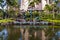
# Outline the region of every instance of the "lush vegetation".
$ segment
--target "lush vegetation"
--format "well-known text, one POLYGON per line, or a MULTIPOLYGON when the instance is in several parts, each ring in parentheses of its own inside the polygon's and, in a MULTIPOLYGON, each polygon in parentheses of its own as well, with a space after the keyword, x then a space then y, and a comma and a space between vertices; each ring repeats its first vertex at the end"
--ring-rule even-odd
MULTIPOLYGON (((60 18, 60 12, 59 14, 60 7, 56 6, 57 5, 59 1, 57 1, 49 5, 47 4, 44 11, 42 12, 38 11, 34 11, 30 10, 32 11, 28 11, 26 12, 21 14, 20 11, 19 6, 20 6, 17 2, 17 0, 12 0, 14 1, 10 0, 8 0, 10 1, 6 0, 7 8, 7 10, 2 9, 5 7, 1 5, 3 4, 2 3, 5 1, 1 0, 0 0, 0 4, 2 8, 0 11, 0 19, 4 19, 11 18, 15 19, 19 17, 21 18, 21 15, 23 19, 24 17, 24 20, 29 21, 35 21, 33 20, 37 21, 44 20, 45 21, 57 23, 60 22, 59 20, 60 20, 59 16, 60 18), (9 8, 8 9, 8 7, 9 7, 9 8)), ((30 6, 34 6, 40 2, 42 1, 40 0, 33 0, 30 4, 30 6)))
POLYGON ((31 15, 29 12, 25 12, 27 13, 24 15, 26 20, 29 20, 27 21, 32 20, 42 20, 50 22, 54 22, 55 23, 60 22, 59 20, 60 20, 59 16, 60 18, 60 13, 55 13, 54 16, 55 14, 55 18, 53 18, 53 13, 49 13, 49 14, 45 12, 43 12, 33 11, 31 15))
POLYGON ((13 19, 16 18, 16 17, 19 11, 18 11, 19 7, 18 7, 19 6, 17 2, 17 0, 5 0, 5 1, 4 0, 0 0, 0 6, 1 6, 1 9, 0 9, 0 19, 1 19, 0 22, 8 22, 8 21, 11 22, 11 19, 10 18, 13 18, 13 19), (4 9, 5 5, 7 5, 7 7, 6 7, 7 9, 4 9), (6 3, 4 3, 6 1, 6 3), (4 5, 2 3, 4 3, 4 5), (16 8, 14 9, 14 8, 16 8), (16 10, 15 10, 16 9, 16 10))
MULTIPOLYGON (((40 11, 33 11, 31 10, 21 14, 21 12, 19 8, 20 5, 17 3, 17 0, 6 0, 7 1, 6 4, 7 4, 7 10, 5 10, 3 9, 4 6, 2 6, 3 1, 2 0, 0 0, 0 5, 3 8, 0 10, 0 23, 7 23, 7 22, 13 22, 14 20, 12 20, 12 19, 17 19, 19 17, 20 20, 22 15, 23 18, 21 18, 28 22, 28 21, 37 21, 40 22, 42 19, 44 21, 52 22, 57 24, 60 25, 60 13, 59 12, 60 11, 60 7, 55 6, 56 6, 59 1, 57 1, 54 4, 48 5, 48 4, 46 5, 45 10, 41 12, 40 11), (12 19, 9 18, 12 18, 12 19), (9 8, 8 8, 9 7, 9 8)), ((57 30, 54 31, 54 29, 60 29, 60 27, 57 27, 57 26, 50 26, 48 28, 45 28, 45 26, 43 28, 46 33, 46 35, 47 37, 53 37, 53 34, 56 33, 57 30), (47 29, 45 30, 45 29, 47 29), (45 29, 44 28, 45 28, 45 29)), ((19 35, 17 35, 17 32, 20 32, 15 30, 15 31, 13 30, 13 28, 12 29, 13 31, 11 32, 11 34, 9 35, 11 37, 11 34, 12 34, 13 39, 12 40, 14 39, 14 40, 17 40, 18 38, 17 36, 19 36, 19 35), (15 36, 17 37, 17 39, 15 39, 15 36), (16 32, 15 32, 16 31, 16 32), (13 33, 14 32, 14 33, 13 33), (15 33, 15 34, 14 34, 15 33)), ((30 3, 30 6, 35 7, 36 4, 38 4, 40 2, 40 0, 33 0, 33 2, 30 3)), ((34 30, 33 30, 33 28, 31 28, 33 31, 35 30, 37 31, 39 28, 34 28, 34 30)), ((8 39, 11 40, 11 38, 8 39)), ((18 33, 18 34, 20 34, 20 33, 18 33)), ((21 30, 19 29, 19 30, 21 30)), ((41 26, 42 27, 42 26, 41 26)), ((11 30, 10 31, 11 31, 11 30)), ((31 30, 30 30, 31 31, 31 30)))
POLYGON ((0 23, 4 23, 13 22, 15 20, 7 19, 2 19, 4 20, 0 20, 0 23))

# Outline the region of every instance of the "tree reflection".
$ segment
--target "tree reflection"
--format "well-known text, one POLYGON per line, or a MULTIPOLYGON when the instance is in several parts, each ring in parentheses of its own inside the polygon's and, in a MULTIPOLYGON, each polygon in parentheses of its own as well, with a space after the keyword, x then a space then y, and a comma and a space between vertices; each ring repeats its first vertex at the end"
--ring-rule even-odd
POLYGON ((19 28, 18 25, 8 25, 8 26, 0 26, 0 32, 5 29, 4 28, 6 28, 8 32, 8 40, 54 40, 55 39, 55 40, 59 40, 60 39, 60 36, 59 35, 60 35, 60 31, 59 30, 60 30, 60 27, 59 26, 54 26, 54 32, 52 31, 53 28, 52 28, 53 26, 51 25, 49 26, 48 25, 41 25, 41 26, 21 26, 19 25, 19 28), (23 29, 23 34, 21 34, 21 30, 20 29, 23 29), (23 36, 22 35, 23 35, 23 36), (59 36, 59 37, 58 36, 59 36), (23 38, 23 39, 22 39, 23 38))

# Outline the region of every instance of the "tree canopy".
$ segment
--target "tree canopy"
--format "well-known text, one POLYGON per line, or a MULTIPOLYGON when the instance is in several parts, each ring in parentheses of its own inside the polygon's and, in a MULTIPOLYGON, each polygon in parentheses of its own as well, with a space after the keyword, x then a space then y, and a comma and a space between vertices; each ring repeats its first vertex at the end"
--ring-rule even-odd
POLYGON ((15 6, 17 6, 17 0, 6 0, 8 5, 15 6))
POLYGON ((30 6, 34 7, 36 5, 34 3, 38 4, 39 2, 40 4, 41 0, 33 0, 30 4, 30 6))

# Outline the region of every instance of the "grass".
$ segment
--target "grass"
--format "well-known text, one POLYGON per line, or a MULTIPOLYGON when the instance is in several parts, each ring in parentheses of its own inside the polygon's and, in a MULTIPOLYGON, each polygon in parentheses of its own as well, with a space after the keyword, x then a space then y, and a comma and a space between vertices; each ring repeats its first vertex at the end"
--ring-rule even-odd
POLYGON ((15 20, 7 19, 2 19, 1 21, 0 19, 0 23, 2 23, 13 22, 15 20))
POLYGON ((52 19, 47 19, 47 21, 56 23, 60 23, 60 20, 55 20, 57 19, 51 20, 52 19))
POLYGON ((49 22, 60 23, 60 20, 54 19, 41 19, 49 22))
MULTIPOLYGON (((59 23, 60 23, 60 20, 54 19, 47 19, 39 18, 42 20, 50 22, 59 23)), ((0 23, 2 23, 13 22, 15 20, 9 19, 2 19, 1 21, 0 19, 0 23)))

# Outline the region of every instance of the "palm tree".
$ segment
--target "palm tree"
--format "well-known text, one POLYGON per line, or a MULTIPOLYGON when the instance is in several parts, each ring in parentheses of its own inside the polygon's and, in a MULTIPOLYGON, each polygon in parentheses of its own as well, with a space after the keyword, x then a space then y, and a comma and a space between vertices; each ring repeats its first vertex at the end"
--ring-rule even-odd
POLYGON ((53 11, 53 19, 55 19, 55 14, 58 9, 57 5, 59 1, 56 1, 51 4, 50 5, 46 4, 45 8, 46 12, 47 10, 49 14, 50 11, 53 11))
POLYGON ((40 0, 33 0, 30 4, 30 6, 34 7, 39 3, 42 1, 40 0))
MULTIPOLYGON (((13 8, 13 7, 16 7, 18 5, 17 2, 16 2, 17 0, 5 0, 6 1, 6 5, 7 5, 7 11, 4 12, 5 15, 7 15, 9 12, 8 12, 8 7, 13 8), (6 13, 7 12, 7 13, 6 13)), ((5 6, 2 4, 4 2, 4 0, 0 0, 0 5, 2 7, 2 10, 4 11, 3 7, 5 6)))
MULTIPOLYGON (((40 0, 32 0, 34 1, 30 2, 29 6, 36 7, 36 5, 40 3, 42 1, 40 0)), ((32 15, 31 17, 33 17, 32 15)))
POLYGON ((44 10, 45 10, 49 13, 51 10, 52 12, 52 8, 51 5, 46 4, 44 10))
POLYGON ((53 13, 53 19, 55 19, 55 14, 57 10, 58 12, 58 8, 57 5, 59 2, 59 0, 54 2, 51 4, 51 5, 53 13))
MULTIPOLYGON (((10 9, 12 9, 13 11, 15 11, 17 7, 18 8, 18 3, 17 3, 17 0, 6 0, 6 3, 7 3, 7 12, 9 14, 9 11, 12 11, 10 9), (14 10, 15 9, 15 10, 14 10)), ((15 13, 15 14, 17 14, 15 13)))

